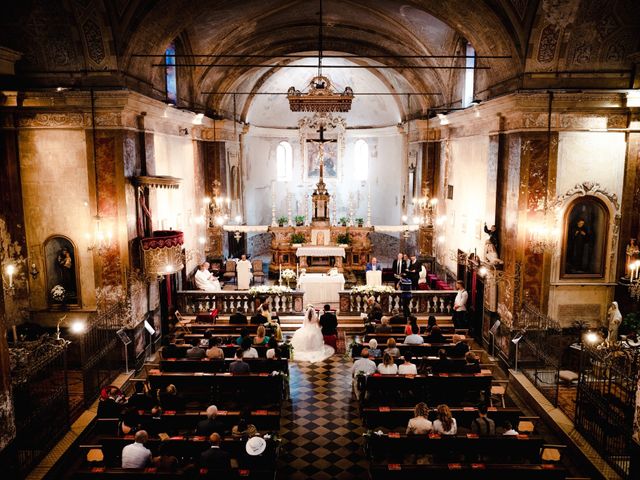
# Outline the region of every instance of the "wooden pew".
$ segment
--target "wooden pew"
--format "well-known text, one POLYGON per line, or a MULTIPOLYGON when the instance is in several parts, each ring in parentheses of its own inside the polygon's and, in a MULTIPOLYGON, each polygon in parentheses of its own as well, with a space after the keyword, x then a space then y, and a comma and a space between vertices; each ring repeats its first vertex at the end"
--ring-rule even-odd
MULTIPOLYGON (((417 367, 430 368, 436 373, 464 373, 463 371, 466 361, 464 358, 451 358, 447 360, 447 364, 443 366, 440 360, 435 357, 426 357, 422 358, 414 358, 412 361, 417 367)), ((377 365, 382 364, 383 360, 381 357, 370 358, 377 365)), ((398 366, 404 363, 403 358, 395 358, 394 361, 398 366)))
POLYGON ((361 389, 360 397, 361 407, 394 404, 408 406, 413 406, 420 401, 424 401, 429 405, 445 403, 451 406, 455 406, 467 403, 474 405, 479 403, 481 392, 484 399, 488 402, 493 376, 485 371, 478 374, 447 374, 443 373, 430 375, 384 375, 376 374, 363 377, 358 375, 357 380, 361 389))
POLYGON ((432 455, 432 463, 473 462, 480 461, 493 464, 506 463, 540 463, 540 452, 544 442, 541 437, 524 435, 512 436, 497 435, 480 437, 472 434, 451 436, 443 435, 409 435, 394 433, 378 435, 374 432, 366 441, 366 450, 372 464, 403 463, 409 454, 427 454, 432 455))
POLYGON ((475 463, 469 464, 453 463, 451 464, 422 465, 406 464, 383 464, 370 466, 370 476, 372 480, 412 480, 420 478, 427 479, 450 480, 490 480, 514 478, 521 480, 564 480, 569 474, 564 467, 551 464, 531 464, 527 465, 517 464, 495 464, 475 463))
MULTIPOLYGON (((389 338, 393 338, 399 343, 403 343, 406 336, 404 333, 397 334, 393 333, 368 333, 364 335, 364 341, 365 343, 374 338, 378 341, 379 345, 386 344, 389 338)), ((443 336, 449 341, 447 342, 453 343, 453 333, 446 333, 443 336)), ((466 343, 470 343, 473 338, 466 336, 460 340, 466 343)))
MULTIPOLYGON (((431 356, 437 356, 439 350, 444 349, 448 356, 451 356, 451 352, 456 345, 452 343, 438 344, 432 344, 410 345, 400 343, 396 345, 399 348, 401 355, 408 350, 412 351, 413 358, 431 356)), ((355 344, 352 349, 352 357, 360 357, 360 354, 363 348, 368 348, 368 345, 355 344)), ((379 344, 379 349, 380 347, 383 351, 386 346, 379 344)))
MULTIPOLYGON (((228 344, 220 346, 224 353, 225 358, 233 358, 236 352, 239 347, 237 344, 228 344)), ((255 348, 260 358, 266 358, 266 353, 267 347, 263 345, 255 346, 254 344, 253 348, 255 348)), ((186 351, 192 347, 189 345, 178 345, 179 350, 182 352, 181 355, 182 359, 186 355, 186 351)), ((161 358, 165 358, 162 352, 164 351, 164 346, 160 350, 161 358)), ((287 352, 283 349, 283 355, 287 352)))
MULTIPOLYGON (((76 470, 71 478, 75 480, 95 480, 138 479, 142 478, 168 480, 182 480, 187 477, 180 473, 159 472, 152 468, 146 469, 129 469, 97 467, 90 467, 76 470)), ((274 469, 262 468, 244 469, 246 468, 235 468, 230 471, 210 471, 206 469, 199 469, 198 478, 215 478, 229 480, 235 479, 264 480, 273 480, 275 472, 274 469)))
MULTIPOLYGON (((365 426, 374 429, 380 427, 391 429, 401 428, 404 432, 408 422, 414 415, 414 407, 396 407, 380 406, 378 407, 367 407, 362 409, 361 415, 365 426)), ((520 409, 513 407, 502 408, 490 407, 488 416, 495 421, 496 428, 501 427, 505 421, 509 421, 515 428, 523 414, 520 409)), ((451 407, 452 416, 456 419, 458 428, 463 428, 470 429, 473 421, 478 415, 476 407, 451 407)), ((437 413, 435 407, 429 410, 429 420, 434 421, 437 417, 437 413)))
POLYGON ((164 372, 154 369, 149 371, 148 380, 152 389, 163 389, 170 384, 175 385, 179 393, 188 401, 195 401, 213 404, 222 404, 225 400, 234 399, 249 406, 280 405, 283 397, 284 387, 284 375, 271 375, 267 373, 255 373, 239 375, 227 373, 184 373, 164 372))
MULTIPOLYGON (((162 372, 206 372, 210 373, 227 372, 229 365, 235 360, 232 358, 226 358, 222 360, 211 360, 207 358, 200 360, 192 360, 182 358, 178 359, 165 359, 160 361, 159 365, 162 372)), ((250 358, 245 360, 250 366, 252 373, 270 373, 273 371, 280 371, 288 374, 288 360, 284 359, 277 360, 262 358, 250 358)))

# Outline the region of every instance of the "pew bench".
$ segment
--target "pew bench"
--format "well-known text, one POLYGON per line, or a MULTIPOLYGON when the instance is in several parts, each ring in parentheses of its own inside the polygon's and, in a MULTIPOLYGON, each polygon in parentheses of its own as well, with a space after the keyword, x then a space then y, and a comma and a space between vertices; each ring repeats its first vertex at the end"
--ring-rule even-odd
POLYGON ((553 464, 530 464, 526 465, 516 464, 455 463, 449 464, 426 465, 406 464, 389 464, 371 465, 369 471, 371 480, 413 480, 419 478, 445 480, 491 480, 513 478, 520 480, 563 480, 568 477, 569 473, 564 467, 553 464))
MULTIPOLYGON (((164 359, 159 362, 159 367, 162 372, 185 372, 189 373, 202 372, 213 373, 228 372, 229 365, 235 360, 232 358, 228 358, 217 360, 212 360, 207 358, 200 360, 193 360, 182 358, 176 359, 164 359)), ((261 358, 249 358, 244 360, 250 367, 252 373, 270 373, 274 371, 279 371, 288 374, 289 370, 288 366, 288 362, 285 358, 280 360, 261 358)))

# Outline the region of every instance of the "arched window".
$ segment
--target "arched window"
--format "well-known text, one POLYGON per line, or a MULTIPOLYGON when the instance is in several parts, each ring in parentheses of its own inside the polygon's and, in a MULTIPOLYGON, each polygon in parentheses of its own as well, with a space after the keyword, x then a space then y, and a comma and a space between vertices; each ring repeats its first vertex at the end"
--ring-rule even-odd
POLYGON ((368 176, 369 152, 369 148, 367 143, 364 139, 360 139, 356 141, 355 150, 355 160, 354 164, 355 170, 355 175, 357 180, 363 181, 367 180, 368 176))
POLYGON ((176 60, 176 49, 175 42, 172 42, 167 48, 165 52, 165 61, 166 65, 165 69, 166 89, 167 101, 172 104, 177 105, 177 83, 176 60))
POLYGON ((287 181, 291 180, 292 174, 292 147, 287 141, 283 141, 279 143, 276 151, 277 175, 277 181, 287 181))
POLYGON ((475 64, 475 50, 471 44, 467 42, 466 47, 466 58, 465 67, 466 65, 464 80, 464 91, 463 95, 462 106, 466 108, 466 107, 470 106, 473 101, 474 97, 475 64))

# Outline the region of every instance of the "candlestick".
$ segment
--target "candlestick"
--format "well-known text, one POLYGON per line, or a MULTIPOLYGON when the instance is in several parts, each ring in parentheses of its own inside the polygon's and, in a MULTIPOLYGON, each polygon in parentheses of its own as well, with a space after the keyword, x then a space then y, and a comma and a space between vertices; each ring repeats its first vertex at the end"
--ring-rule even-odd
POLYGON ((275 227, 276 226, 278 225, 276 219, 276 197, 275 182, 272 181, 271 185, 272 207, 272 219, 271 226, 275 227))
POLYGON ((338 220, 337 215, 337 196, 335 193, 332 198, 333 198, 333 225, 337 225, 338 220))
POLYGON ((291 193, 287 192, 287 207, 288 221, 288 225, 291 226, 293 225, 292 220, 291 200, 291 193))
POLYGON ((371 227, 372 226, 371 219, 371 184, 372 183, 368 182, 368 186, 367 205, 367 221, 366 225, 367 227, 371 227))

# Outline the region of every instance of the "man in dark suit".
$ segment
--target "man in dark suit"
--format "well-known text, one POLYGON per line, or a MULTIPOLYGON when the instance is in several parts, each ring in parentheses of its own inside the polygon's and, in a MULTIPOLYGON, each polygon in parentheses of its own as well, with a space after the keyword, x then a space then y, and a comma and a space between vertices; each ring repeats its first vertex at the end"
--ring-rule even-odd
POLYGON ((247 317, 239 310, 241 309, 233 309, 233 313, 230 317, 229 323, 232 324, 239 324, 243 325, 247 323, 247 317))
POLYGON ((400 253, 397 255, 397 259, 393 261, 392 267, 393 273, 396 278, 398 278, 404 274, 407 266, 403 259, 403 255, 404 254, 400 253))
POLYGON ((207 418, 197 423, 196 434, 203 436, 209 436, 213 433, 223 434, 225 430, 224 424, 217 419, 218 410, 215 405, 212 405, 207 408, 206 412, 207 418))
POLYGON ((337 329, 338 323, 336 315, 331 311, 330 305, 326 304, 324 307, 324 312, 319 321, 324 339, 324 343, 331 346, 335 349, 337 348, 337 329))
POLYGON ((406 276, 411 280, 412 284, 412 289, 417 291, 418 285, 419 276, 422 266, 421 262, 418 261, 415 254, 412 254, 410 258, 410 262, 406 269, 406 276))
POLYGON ((224 472, 231 469, 230 454, 220 448, 221 438, 218 433, 212 433, 209 438, 210 448, 200 454, 200 462, 201 466, 210 470, 215 470, 218 472, 224 472))

